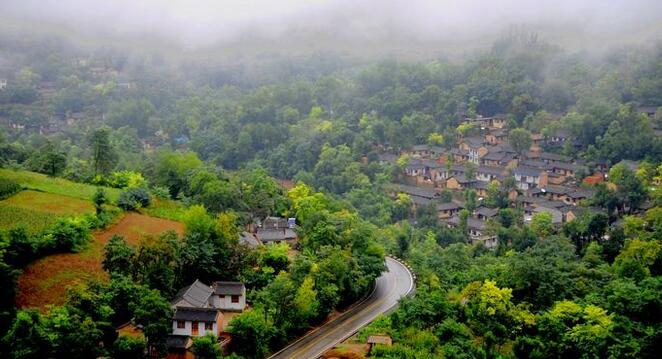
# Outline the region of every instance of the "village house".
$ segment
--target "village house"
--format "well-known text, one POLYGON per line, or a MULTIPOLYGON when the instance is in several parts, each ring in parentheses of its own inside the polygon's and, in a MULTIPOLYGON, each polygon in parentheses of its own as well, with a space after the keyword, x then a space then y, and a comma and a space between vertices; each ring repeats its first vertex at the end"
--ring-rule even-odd
POLYGON ((574 164, 563 162, 557 162, 549 164, 553 173, 566 177, 575 178, 577 173, 581 168, 581 167, 574 164))
POLYGON ((500 180, 504 178, 504 174, 507 170, 503 167, 481 166, 477 166, 479 167, 475 170, 475 178, 480 181, 490 182, 494 180, 500 180))
POLYGON ((462 148, 453 147, 449 152, 453 160, 453 162, 458 163, 462 163, 470 160, 469 151, 461 149, 462 148))
POLYGON ((533 168, 519 166, 512 170, 516 183, 517 187, 521 190, 527 190, 531 188, 539 187, 543 187, 547 185, 548 176, 546 171, 533 168))
POLYGON ((239 234, 239 242, 240 244, 255 248, 263 244, 262 243, 262 242, 256 238, 254 234, 246 231, 244 231, 239 234))
POLYGON ((229 311, 242 312, 246 307, 246 289, 243 283, 239 282, 221 281, 217 281, 212 284, 213 293, 212 298, 212 306, 225 311, 229 311))
POLYGON ((464 138, 460 144, 460 149, 468 152, 469 161, 470 161, 476 164, 480 164, 480 158, 486 155, 489 151, 483 139, 479 137, 464 138))
POLYGON ((1 78, 0 79, 0 90, 5 90, 7 87, 8 83, 7 79, 1 78))
POLYGON ((562 211, 558 208, 552 207, 548 207, 543 205, 539 205, 535 207, 531 206, 524 207, 524 223, 530 223, 532 220, 534 215, 538 213, 544 212, 549 213, 552 217, 552 224, 556 225, 560 225, 563 221, 564 216, 562 211))
POLYGON ((485 156, 481 157, 481 162, 480 164, 485 166, 500 167, 513 166, 517 164, 517 161, 514 154, 506 152, 495 150, 493 147, 485 156))
POLYGON ((507 131, 503 129, 498 129, 498 130, 487 132, 489 133, 485 134, 484 138, 486 142, 492 145, 497 145, 502 144, 507 142, 507 131))
POLYGON ((506 114, 497 114, 490 117, 483 117, 481 114, 474 118, 465 117, 462 122, 466 123, 470 123, 474 124, 482 129, 501 129, 506 127, 506 114))
POLYGON ((498 208, 492 208, 485 206, 478 206, 480 207, 476 208, 473 214, 476 218, 482 221, 486 221, 490 219, 492 219, 496 217, 498 213, 498 208))
POLYGON ((438 214, 438 218, 442 220, 444 219, 448 219, 455 215, 464 208, 463 204, 452 201, 451 202, 438 204, 436 207, 438 214))
POLYGON ((222 331, 223 316, 220 310, 216 308, 198 308, 176 307, 173 319, 173 323, 172 334, 178 336, 190 336, 194 337, 203 336, 209 333, 219 336, 222 331))
MULTIPOLYGON (((496 248, 498 244, 496 235, 487 234, 487 227, 486 222, 472 217, 468 217, 466 223, 469 234, 470 244, 483 243, 487 248, 492 249, 496 248)), ((462 222, 459 216, 454 216, 447 221, 448 228, 458 227, 462 222)))
POLYGON ((472 188, 477 181, 476 179, 469 179, 462 175, 452 175, 446 182, 446 188, 454 190, 463 190, 468 188, 472 188))
POLYGON ((246 308, 246 290, 244 284, 240 282, 217 281, 210 286, 197 280, 190 285, 181 289, 170 303, 174 311, 172 322, 172 335, 168 338, 169 358, 188 357, 190 346, 189 341, 191 337, 203 336, 209 333, 216 335, 220 341, 219 346, 228 341, 225 332, 234 313, 241 313, 246 308))
POLYGON ((431 147, 426 144, 422 144, 418 145, 415 145, 410 149, 409 154, 414 158, 430 158, 431 152, 430 153, 430 148, 431 147))
POLYGON ((420 205, 426 205, 430 203, 434 200, 439 198, 441 192, 435 189, 424 188, 413 186, 400 184, 393 187, 393 188, 390 192, 391 197, 394 198, 396 197, 398 193, 403 193, 408 195, 412 201, 415 208, 420 205))
POLYGON ((295 230, 296 226, 296 218, 267 217, 258 225, 254 234, 256 238, 264 244, 271 243, 278 243, 285 242, 292 245, 296 243, 298 237, 295 230))

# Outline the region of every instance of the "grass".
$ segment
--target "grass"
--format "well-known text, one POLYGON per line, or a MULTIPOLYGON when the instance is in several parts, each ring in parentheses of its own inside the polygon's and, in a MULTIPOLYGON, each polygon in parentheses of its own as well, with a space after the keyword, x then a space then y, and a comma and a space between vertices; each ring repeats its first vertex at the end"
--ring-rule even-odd
POLYGON ((150 216, 168 219, 176 221, 182 221, 185 210, 185 207, 180 203, 175 201, 153 198, 149 207, 141 209, 141 212, 150 216))
MULTIPOLYGON (((65 179, 50 177, 46 175, 28 171, 5 169, 0 169, 0 177, 9 179, 18 183, 28 189, 62 195, 86 200, 90 200, 96 191, 97 187, 92 185, 73 182, 65 179)), ((116 202, 119 197, 121 190, 113 188, 103 187, 110 201, 116 202)))

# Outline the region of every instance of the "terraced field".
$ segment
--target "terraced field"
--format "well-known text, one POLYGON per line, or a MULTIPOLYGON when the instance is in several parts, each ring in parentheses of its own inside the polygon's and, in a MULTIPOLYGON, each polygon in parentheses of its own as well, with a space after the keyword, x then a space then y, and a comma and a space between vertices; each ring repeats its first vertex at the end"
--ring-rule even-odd
POLYGON ((24 190, 7 199, 0 201, 0 228, 10 228, 14 226, 22 225, 26 227, 30 233, 37 234, 50 226, 61 217, 77 215, 94 212, 94 208, 91 202, 76 198, 57 194, 34 191, 35 190, 24 190))
POLYGON ((28 308, 32 307, 44 309, 47 305, 56 304, 61 304, 65 301, 67 288, 91 279, 107 280, 107 275, 103 270, 101 264, 103 257, 103 248, 106 242, 115 234, 123 235, 131 245, 137 245, 145 235, 156 235, 169 230, 173 230, 182 235, 184 230, 182 223, 169 220, 133 213, 129 213, 108 229, 94 234, 94 240, 82 251, 78 253, 65 253, 52 255, 38 260, 29 265, 20 276, 18 282, 18 294, 16 298, 16 303, 19 308, 28 308))

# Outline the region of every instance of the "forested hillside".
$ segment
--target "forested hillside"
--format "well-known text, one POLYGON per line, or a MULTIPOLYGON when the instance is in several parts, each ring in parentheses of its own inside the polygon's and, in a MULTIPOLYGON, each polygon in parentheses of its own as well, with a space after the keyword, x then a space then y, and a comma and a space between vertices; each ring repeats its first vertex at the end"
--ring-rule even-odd
POLYGON ((416 295, 358 334, 390 334, 394 346, 376 345, 369 354, 372 358, 599 357, 657 357, 662 339, 662 44, 616 46, 601 52, 572 52, 530 32, 510 32, 488 47, 451 60, 444 57, 417 61, 367 60, 328 52, 298 57, 264 54, 245 61, 176 56, 108 46, 91 48, 54 36, 0 34, 0 291, 0 357, 17 358, 163 357, 175 347, 172 299, 193 282, 234 281, 246 286, 248 309, 233 316, 226 331, 230 344, 215 336, 194 337, 188 348, 201 358, 227 356, 262 359, 365 295, 384 268, 384 254, 398 255, 412 265, 418 278, 416 295), (59 302, 41 303, 41 311, 18 305, 20 276, 46 260, 64 254, 88 259, 98 274, 75 282, 59 302), (274 217, 295 218, 296 241, 250 245, 241 238, 274 217), (132 214, 142 230, 113 227, 132 214), (141 334, 125 337, 120 328, 129 323, 141 334), (161 222, 177 230, 181 221, 184 230, 162 232, 161 222))

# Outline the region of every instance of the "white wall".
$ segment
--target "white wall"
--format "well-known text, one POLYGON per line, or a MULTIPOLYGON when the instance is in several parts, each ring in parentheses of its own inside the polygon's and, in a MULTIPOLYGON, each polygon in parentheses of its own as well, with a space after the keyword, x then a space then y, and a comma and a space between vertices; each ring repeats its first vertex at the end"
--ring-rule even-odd
POLYGON ((239 303, 232 303, 231 296, 227 294, 223 299, 218 295, 213 295, 213 306, 222 310, 231 310, 242 311, 245 309, 246 305, 245 290, 244 293, 239 296, 239 303))
MULTIPOLYGON (((173 319, 173 335, 185 335, 192 336, 192 323, 194 322, 189 321, 185 321, 185 328, 177 328, 177 321, 173 319)), ((206 333, 205 326, 205 322, 198 322, 198 336, 204 336, 206 333)), ((215 335, 218 335, 218 325, 214 321, 212 329, 210 332, 215 335)))

